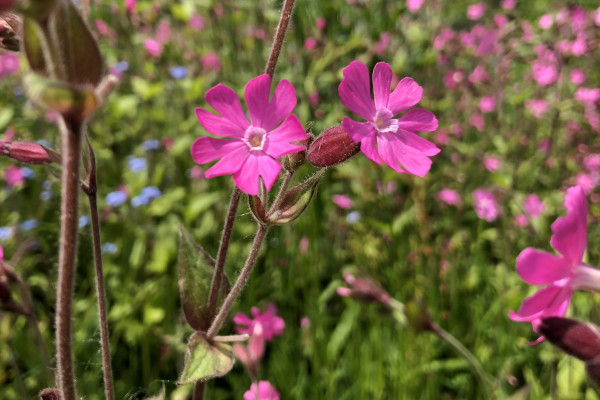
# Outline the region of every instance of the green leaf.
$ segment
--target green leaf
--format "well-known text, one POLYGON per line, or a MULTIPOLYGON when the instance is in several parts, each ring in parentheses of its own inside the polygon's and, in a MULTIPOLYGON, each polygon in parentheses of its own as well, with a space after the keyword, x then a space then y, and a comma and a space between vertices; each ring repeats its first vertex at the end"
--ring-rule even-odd
POLYGON ((284 195, 284 199, 279 208, 271 213, 266 218, 269 223, 276 225, 282 225, 291 222, 300 216, 304 211, 312 199, 319 182, 326 169, 320 169, 317 173, 301 184, 291 189, 284 195))
MULTIPOLYGON (((182 306, 186 320, 191 327, 196 330, 201 330, 206 329, 208 323, 207 318, 207 309, 214 269, 215 261, 202 247, 195 242, 191 234, 184 228, 180 226, 180 243, 178 264, 179 288, 182 306)), ((222 302, 224 295, 229 291, 229 283, 226 277, 221 282, 219 301, 222 302)))
POLYGON ((178 384, 187 384, 202 380, 223 376, 232 369, 234 362, 233 350, 229 344, 218 342, 210 343, 201 332, 195 332, 190 338, 185 356, 184 369, 178 381, 178 384))
POLYGON ((34 19, 25 17, 23 21, 23 41, 26 57, 32 70, 40 74, 46 74, 46 63, 44 57, 41 38, 43 34, 40 26, 34 19))
POLYGON ((10 107, 4 106, 0 111, 0 130, 4 129, 10 122, 14 114, 14 110, 10 107))

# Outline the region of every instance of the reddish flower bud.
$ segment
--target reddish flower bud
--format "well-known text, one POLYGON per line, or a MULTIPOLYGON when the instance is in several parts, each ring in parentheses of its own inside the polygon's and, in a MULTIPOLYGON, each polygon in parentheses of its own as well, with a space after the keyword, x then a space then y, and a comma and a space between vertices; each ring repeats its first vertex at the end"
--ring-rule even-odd
POLYGON ((386 306, 390 304, 391 298, 387 292, 373 281, 367 278, 357 278, 353 275, 349 273, 343 273, 344 281, 348 284, 349 288, 341 287, 337 290, 338 295, 345 297, 351 297, 358 300, 366 302, 376 302, 386 306))
POLYGON ((57 389, 51 388, 50 388, 42 390, 39 394, 40 398, 43 400, 60 400, 61 398, 61 394, 59 390, 57 389))
POLYGON ((567 353, 583 361, 589 361, 600 357, 600 330, 594 325, 590 323, 584 323, 571 319, 560 317, 548 317, 542 318, 542 322, 539 326, 539 331, 547 340, 567 353))
POLYGON ((355 142, 350 138, 341 125, 330 128, 322 133, 310 146, 308 153, 308 159, 311 164, 318 167, 326 167, 335 165, 345 161, 360 151, 360 144, 355 142))
POLYGON ((39 164, 50 163, 52 162, 46 150, 40 144, 29 142, 0 142, 0 150, 1 154, 13 159, 29 164, 39 164))

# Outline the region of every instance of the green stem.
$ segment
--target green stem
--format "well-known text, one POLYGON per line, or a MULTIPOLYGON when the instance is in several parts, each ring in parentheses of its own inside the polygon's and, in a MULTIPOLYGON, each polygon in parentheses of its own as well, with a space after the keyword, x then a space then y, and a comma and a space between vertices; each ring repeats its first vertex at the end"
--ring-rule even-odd
POLYGON ((293 177, 294 173, 290 171, 286 171, 286 173, 278 194, 275 200, 269 210, 267 215, 273 214, 272 213, 279 208, 286 194, 293 177))

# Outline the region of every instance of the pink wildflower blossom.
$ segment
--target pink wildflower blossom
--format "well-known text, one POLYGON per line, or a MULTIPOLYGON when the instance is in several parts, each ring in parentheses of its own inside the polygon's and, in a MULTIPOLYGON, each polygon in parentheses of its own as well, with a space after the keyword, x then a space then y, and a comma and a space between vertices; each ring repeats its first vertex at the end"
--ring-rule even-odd
POLYGON ((538 21, 538 24, 541 29, 548 29, 552 26, 554 21, 553 16, 549 14, 544 14, 546 15, 541 16, 538 21))
POLYGON ((500 14, 496 14, 493 18, 493 19, 495 23, 498 28, 502 28, 507 25, 508 21, 507 17, 504 15, 500 14))
POLYGON ((316 26, 319 30, 323 30, 326 26, 326 21, 324 18, 320 17, 318 18, 317 18, 315 22, 316 26))
POLYGON ((464 81, 465 77, 465 73, 461 70, 460 69, 457 69, 449 71, 445 74, 444 81, 446 87, 452 89, 458 86, 458 84, 459 84, 464 81))
POLYGON ((477 113, 471 116, 469 120, 469 124, 476 128, 479 132, 482 132, 485 126, 485 122, 483 117, 481 114, 477 113))
POLYGON ((494 97, 492 96, 485 96, 480 99, 479 106, 481 112, 484 113, 488 113, 494 110, 496 105, 496 101, 494 97))
POLYGON ((412 13, 416 13, 422 6, 424 2, 424 0, 407 0, 406 5, 407 9, 412 13))
POLYGON ((135 13, 137 6, 137 1, 135 0, 125 0, 125 6, 128 12, 131 13, 135 13))
POLYGON ((532 73, 534 78, 540 86, 547 86, 557 81, 559 76, 558 69, 558 62, 555 54, 551 50, 541 46, 536 46, 536 53, 538 54, 538 58, 532 63, 532 73))
POLYGON ((491 156, 487 156, 483 157, 483 163, 485 167, 488 171, 493 172, 499 169, 501 162, 497 157, 491 156))
POLYGON ((584 83, 586 79, 586 76, 584 72, 580 69, 575 69, 570 72, 570 79, 572 83, 578 86, 584 83))
POLYGON ((524 208, 527 213, 530 217, 535 218, 539 217, 543 212, 545 208, 544 202, 536 194, 532 194, 527 196, 524 203, 524 208))
POLYGON ((24 181, 25 177, 24 177, 22 169, 14 165, 10 165, 10 166, 6 168, 4 174, 7 186, 10 187, 16 186, 24 181))
POLYGON ((15 55, 11 53, 7 53, 0 56, 0 78, 16 73, 20 67, 20 63, 19 58, 15 55))
POLYGON ((523 227, 527 226, 528 222, 527 216, 523 214, 517 214, 519 215, 515 216, 514 222, 515 226, 519 227, 523 227))
MULTIPOLYGON (((582 259, 587 245, 587 235, 586 228, 588 207, 582 187, 575 186, 568 189, 564 204, 567 211, 566 216, 558 218, 551 226, 553 234, 550 244, 560 255, 553 254, 533 248, 526 248, 518 256, 516 262, 516 269, 521 278, 528 283, 534 285, 547 285, 531 296, 525 299, 517 313, 512 311, 508 314, 512 320, 519 322, 531 322, 533 329, 537 332, 542 318, 553 316, 564 316, 569 305, 573 292, 579 289, 598 290, 600 283, 600 271, 583 263, 582 259)), ((534 343, 538 343, 545 338, 541 337, 534 343)))
POLYGON ((509 10, 513 10, 516 5, 516 0, 503 0, 501 3, 501 7, 504 9, 509 10))
POLYGON ((261 381, 257 384, 252 382, 250 389, 244 393, 244 400, 279 400, 280 396, 275 387, 271 385, 268 381, 261 381))
POLYGON ((468 7, 467 12, 467 17, 471 20, 478 20, 482 17, 485 12, 486 7, 484 3, 480 2, 472 5, 468 7))
POLYGON ((592 105, 596 103, 600 98, 600 89, 592 89, 584 87, 579 87, 576 92, 574 96, 575 100, 579 101, 587 105, 592 105))
POLYGON ((469 81, 472 83, 476 83, 480 82, 487 81, 490 79, 485 69, 482 65, 477 65, 469 77, 469 81))
POLYGON ((438 194, 439 199, 449 205, 457 205, 461 203, 461 199, 458 193, 454 190, 446 188, 443 188, 438 194))
POLYGON ((600 26, 600 7, 595 11, 594 16, 594 22, 596 26, 600 26))
POLYGON ((285 325, 284 320, 277 315, 277 308, 273 303, 269 303, 263 313, 256 307, 251 308, 252 319, 242 313, 239 313, 234 316, 233 321, 239 326, 236 326, 236 331, 240 334, 253 334, 255 325, 260 324, 262 327, 262 334, 265 340, 268 341, 272 340, 275 336, 282 336, 285 325))
POLYGON ((586 168, 590 171, 597 171, 600 167, 600 154, 588 154, 584 159, 583 163, 586 168))
POLYGON ((407 110, 415 105, 421 100, 423 89, 411 78, 405 78, 400 81, 392 93, 389 92, 393 73, 387 63, 381 62, 376 65, 373 71, 373 89, 375 101, 371 100, 369 74, 367 67, 359 61, 354 61, 343 70, 344 78, 339 87, 339 92, 342 103, 352 111, 368 121, 366 122, 357 122, 347 117, 343 118, 343 127, 353 141, 361 144, 361 151, 370 159, 379 164, 383 161, 395 171, 403 173, 407 172, 422 177, 429 171, 431 164, 430 158, 441 151, 431 142, 418 136, 415 132, 429 132, 437 129, 438 121, 431 111, 418 108, 411 110, 398 119, 392 118, 397 114, 407 110))
POLYGON ((196 108, 197 118, 206 130, 217 136, 231 137, 233 139, 220 139, 208 137, 201 137, 192 144, 191 153, 196 163, 201 164, 213 161, 219 158, 221 159, 204 173, 207 178, 223 175, 232 174, 235 184, 247 194, 256 195, 259 190, 259 176, 269 191, 277 179, 282 165, 275 159, 287 154, 295 153, 306 148, 289 143, 306 140, 306 134, 298 118, 291 113, 296 104, 296 95, 293 86, 286 80, 282 80, 278 85, 271 100, 269 100, 271 81, 268 75, 264 74, 253 79, 245 87, 245 99, 249 110, 251 122, 248 122, 235 91, 220 83, 205 94, 206 101, 222 116, 217 116, 202 108, 196 108))
POLYGON ((201 57, 201 63, 204 69, 211 70, 215 72, 216 72, 220 71, 221 67, 220 61, 218 56, 215 52, 211 52, 201 57))
POLYGON ((199 31, 203 29, 204 27, 204 20, 199 14, 195 13, 191 16, 191 17, 189 21, 189 27, 194 31, 199 31))
POLYGON ((549 107, 548 103, 544 100, 540 99, 534 99, 530 100, 526 100, 525 103, 526 108, 530 111, 533 116, 537 118, 542 118, 544 114, 548 111, 549 107))
POLYGON ((585 194, 591 193, 599 183, 598 174, 579 173, 576 178, 576 185, 582 188, 585 194))
POLYGON ((144 46, 146 50, 150 55, 154 57, 158 57, 162 54, 163 48, 162 44, 159 41, 149 38, 144 41, 144 46))
POLYGON ((339 207, 343 209, 348 209, 352 208, 353 204, 352 200, 347 196, 345 195, 334 194, 336 195, 332 195, 332 201, 339 207))
POLYGON ((483 189, 477 189, 472 194, 474 202, 474 206, 476 213, 478 217, 487 221, 490 222, 494 221, 499 215, 499 209, 496 201, 493 195, 489 190, 483 189))
POLYGON ((317 45, 317 41, 313 38, 312 37, 308 37, 307 39, 306 37, 304 44, 304 48, 309 51, 313 50, 316 46, 317 45))

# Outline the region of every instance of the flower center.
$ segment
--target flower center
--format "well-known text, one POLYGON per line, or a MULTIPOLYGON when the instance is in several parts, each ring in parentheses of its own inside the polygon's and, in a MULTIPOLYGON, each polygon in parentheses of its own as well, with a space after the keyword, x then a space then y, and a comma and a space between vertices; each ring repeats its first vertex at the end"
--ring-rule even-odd
POLYGON ((393 113, 388 109, 384 107, 380 107, 377 111, 373 122, 372 123, 377 130, 382 133, 386 132, 390 132, 395 133, 398 128, 398 120, 393 118, 393 113))
POLYGON ((246 130, 244 137, 246 143, 251 150, 262 150, 265 144, 267 133, 263 128, 257 127, 250 125, 246 130))

